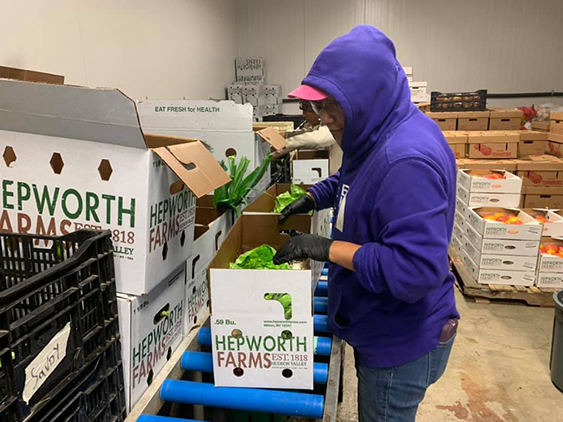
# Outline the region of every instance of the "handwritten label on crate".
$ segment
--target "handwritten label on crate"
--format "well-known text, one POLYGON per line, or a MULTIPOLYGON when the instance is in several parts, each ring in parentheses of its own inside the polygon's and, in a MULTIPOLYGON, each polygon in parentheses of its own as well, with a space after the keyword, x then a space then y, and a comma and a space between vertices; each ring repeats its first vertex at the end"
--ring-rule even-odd
POLYGON ((48 377, 52 374, 65 357, 68 340, 71 332, 71 324, 69 321, 65 327, 56 334, 53 338, 36 357, 25 369, 25 383, 22 397, 26 404, 46 381, 48 377))

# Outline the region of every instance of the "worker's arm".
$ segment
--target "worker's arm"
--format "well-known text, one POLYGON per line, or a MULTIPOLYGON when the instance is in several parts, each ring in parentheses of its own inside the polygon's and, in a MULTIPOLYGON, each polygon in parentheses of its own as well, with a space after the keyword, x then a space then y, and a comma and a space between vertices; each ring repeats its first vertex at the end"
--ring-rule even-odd
MULTIPOLYGON (((410 303, 414 303, 443 284, 449 272, 448 249, 450 228, 445 215, 450 212, 447 191, 443 179, 436 168, 424 159, 408 158, 396 162, 385 177, 374 200, 374 208, 372 218, 377 219, 383 228, 377 242, 363 244, 353 255, 353 267, 362 286, 371 291, 377 293, 388 291, 396 298, 410 303)), ((350 251, 339 252, 337 258, 346 264, 350 257, 350 251)), ((449 187, 451 193, 455 187, 449 187)))
POLYGON ((313 149, 328 148, 336 143, 329 129, 325 126, 320 126, 319 128, 311 131, 304 132, 286 139, 287 143, 286 147, 276 153, 276 156, 282 156, 296 149, 313 149))

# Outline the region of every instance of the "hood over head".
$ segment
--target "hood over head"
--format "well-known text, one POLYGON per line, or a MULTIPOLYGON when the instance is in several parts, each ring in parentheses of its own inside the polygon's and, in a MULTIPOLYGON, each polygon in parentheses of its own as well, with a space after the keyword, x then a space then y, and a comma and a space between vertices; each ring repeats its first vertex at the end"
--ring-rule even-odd
POLYGON ((341 147, 345 154, 346 161, 358 163, 364 159, 380 137, 385 135, 387 131, 406 118, 409 113, 416 109, 410 98, 410 91, 405 73, 397 60, 394 44, 385 34, 373 26, 362 25, 356 27, 346 34, 332 41, 319 55, 302 83, 322 90, 334 98, 344 111, 345 125, 341 147))

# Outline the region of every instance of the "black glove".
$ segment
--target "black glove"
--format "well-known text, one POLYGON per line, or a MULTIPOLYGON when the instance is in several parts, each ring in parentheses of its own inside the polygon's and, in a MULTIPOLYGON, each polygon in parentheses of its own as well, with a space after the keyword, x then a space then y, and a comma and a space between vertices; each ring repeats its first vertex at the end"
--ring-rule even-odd
POLYGON ((315 202, 313 198, 309 195, 305 195, 300 198, 286 206, 281 212, 279 219, 280 224, 286 221, 290 216, 294 214, 307 213, 315 209, 315 202))
POLYGON ((276 254, 273 259, 274 264, 278 265, 284 263, 295 260, 302 260, 308 258, 318 261, 328 261, 330 248, 333 242, 332 239, 316 235, 302 234, 292 238, 292 239, 284 244, 276 254))

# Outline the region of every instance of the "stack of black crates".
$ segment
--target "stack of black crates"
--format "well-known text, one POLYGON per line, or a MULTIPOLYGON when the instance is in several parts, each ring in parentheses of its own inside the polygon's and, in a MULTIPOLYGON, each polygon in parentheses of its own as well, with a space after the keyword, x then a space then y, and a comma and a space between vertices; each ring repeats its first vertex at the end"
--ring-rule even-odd
POLYGON ((0 422, 84 422, 117 422, 125 420, 126 414, 124 385, 117 311, 114 265, 110 232, 81 231, 59 237, 0 233, 0 422))

